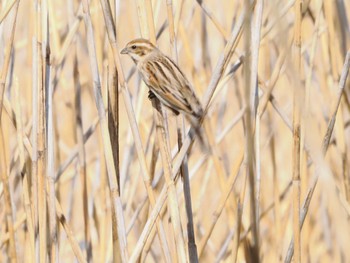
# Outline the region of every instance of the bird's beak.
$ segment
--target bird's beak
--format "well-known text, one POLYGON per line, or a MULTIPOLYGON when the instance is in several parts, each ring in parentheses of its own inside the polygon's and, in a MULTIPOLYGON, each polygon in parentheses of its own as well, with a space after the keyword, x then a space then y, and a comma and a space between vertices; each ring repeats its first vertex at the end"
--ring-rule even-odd
POLYGON ((128 49, 127 48, 123 48, 125 49, 122 49, 120 53, 123 54, 127 54, 128 53, 128 49))

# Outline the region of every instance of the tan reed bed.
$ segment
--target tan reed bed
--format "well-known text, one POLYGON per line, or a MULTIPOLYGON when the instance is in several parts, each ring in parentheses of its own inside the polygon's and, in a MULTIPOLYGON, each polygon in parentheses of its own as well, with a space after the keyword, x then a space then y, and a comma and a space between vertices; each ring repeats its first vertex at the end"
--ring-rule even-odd
POLYGON ((350 260, 348 245, 350 241, 350 175, 349 171, 350 129, 350 82, 348 77, 350 64, 350 2, 343 0, 258 0, 254 1, 172 0, 29 1, 5 0, 0 3, 0 262, 304 262, 346 262, 350 260), (178 64, 193 85, 206 111, 201 130, 209 148, 205 149, 188 135, 190 125, 181 117, 176 117, 156 100, 147 99, 147 89, 130 59, 119 54, 126 43, 137 37, 147 38, 178 64))

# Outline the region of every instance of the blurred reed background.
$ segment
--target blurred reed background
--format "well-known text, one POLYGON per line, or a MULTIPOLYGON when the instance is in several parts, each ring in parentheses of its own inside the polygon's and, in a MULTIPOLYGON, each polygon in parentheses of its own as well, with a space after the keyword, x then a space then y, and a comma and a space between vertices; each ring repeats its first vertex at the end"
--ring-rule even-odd
POLYGON ((2 0, 0 4, 0 126, 0 262, 292 262, 350 262, 350 175, 349 161, 350 87, 347 78, 350 60, 350 2, 343 0, 246 0, 128 0, 36 1, 2 0), (130 58, 118 54, 129 40, 140 37, 157 39, 157 45, 166 54, 176 60, 207 108, 202 130, 209 146, 205 149, 185 135, 180 153, 178 153, 178 134, 182 121, 168 111, 163 115, 168 132, 163 141, 162 122, 156 124, 151 103, 147 97, 147 89, 137 73, 130 58), (182 177, 177 172, 183 159, 188 161, 181 167, 182 177))

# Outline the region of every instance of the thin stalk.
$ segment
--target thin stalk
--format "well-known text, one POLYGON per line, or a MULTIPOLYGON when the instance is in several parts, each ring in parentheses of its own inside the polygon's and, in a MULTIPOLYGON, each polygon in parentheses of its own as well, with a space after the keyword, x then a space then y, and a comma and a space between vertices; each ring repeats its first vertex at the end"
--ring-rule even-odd
MULTIPOLYGON (((293 182, 293 227, 294 241, 295 253, 294 258, 295 262, 301 262, 300 228, 300 223, 299 219, 300 215, 300 180, 301 158, 300 146, 301 126, 301 108, 300 101, 302 97, 301 88, 301 82, 297 81, 294 88, 293 101, 293 164, 292 168, 293 170, 292 174, 293 182)), ((295 59, 295 67, 300 81, 301 79, 301 31, 302 9, 302 0, 297 0, 295 4, 295 9, 296 15, 295 22, 294 37, 295 59)))
POLYGON ((78 64, 77 57, 75 54, 74 59, 74 67, 73 71, 75 87, 75 100, 74 104, 76 132, 76 137, 78 148, 78 168, 79 172, 82 191, 81 195, 82 199, 83 207, 83 212, 84 230, 85 240, 86 258, 89 263, 92 259, 92 249, 89 219, 88 202, 88 188, 87 183, 86 162, 86 158, 84 142, 84 138, 82 118, 81 91, 81 87, 79 77, 78 64))
POLYGON ((38 127, 37 134, 37 152, 38 156, 37 167, 37 175, 38 191, 38 211, 39 233, 39 262, 42 263, 46 262, 47 252, 47 214, 46 191, 46 187, 47 183, 46 178, 46 137, 46 102, 45 79, 44 75, 45 71, 46 54, 43 48, 43 37, 42 32, 46 33, 42 23, 44 15, 42 13, 42 0, 37 0, 36 21, 36 32, 37 42, 36 44, 38 61, 38 70, 37 74, 38 86, 38 104, 35 106, 38 107, 38 116, 37 123, 38 127))
MULTIPOLYGON (((244 96, 247 107, 245 114, 245 141, 247 168, 247 174, 249 183, 250 211, 250 220, 252 223, 252 235, 251 248, 250 252, 252 253, 251 258, 254 259, 254 262, 260 262, 259 247, 259 228, 258 213, 256 203, 256 186, 254 170, 255 163, 254 162, 254 129, 253 125, 254 111, 253 112, 254 107, 253 103, 251 99, 251 93, 252 81, 251 77, 252 67, 252 59, 250 55, 245 59, 244 66, 244 96)), ((251 24, 252 12, 250 9, 250 1, 246 0, 244 6, 245 13, 244 30, 244 40, 245 54, 248 54, 252 51, 250 50, 252 41, 251 36, 251 24)))
POLYGON ((187 262, 186 257, 186 252, 184 242, 179 210, 179 206, 176 194, 176 190, 175 185, 172 179, 171 163, 171 159, 169 154, 169 150, 167 147, 166 139, 165 130, 163 123, 163 117, 162 108, 159 100, 155 98, 152 99, 152 104, 155 109, 154 114, 155 115, 157 135, 160 151, 164 171, 164 175, 168 190, 168 204, 170 212, 171 219, 174 232, 177 251, 180 262, 187 262))
POLYGON ((32 123, 32 172, 31 170, 32 176, 32 197, 34 209, 33 210, 33 215, 32 215, 34 223, 35 251, 35 259, 38 260, 39 256, 39 248, 38 244, 39 240, 38 231, 39 231, 38 212, 38 180, 37 176, 38 170, 38 142, 37 138, 38 124, 38 106, 37 108, 38 97, 38 54, 36 37, 33 37, 32 46, 33 46, 33 50, 32 54, 33 58, 32 73, 33 73, 32 86, 32 116, 33 114, 32 123))

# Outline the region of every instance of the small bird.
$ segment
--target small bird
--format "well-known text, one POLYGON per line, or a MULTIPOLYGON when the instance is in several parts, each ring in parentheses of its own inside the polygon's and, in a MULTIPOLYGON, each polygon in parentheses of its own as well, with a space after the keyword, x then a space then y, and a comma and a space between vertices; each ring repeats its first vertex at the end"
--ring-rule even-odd
POLYGON ((121 54, 128 54, 135 63, 144 81, 150 90, 149 97, 151 99, 155 96, 166 106, 172 110, 177 116, 180 112, 184 113, 187 118, 196 129, 198 129, 199 121, 203 116, 203 109, 189 82, 183 73, 175 63, 148 40, 140 38, 141 39, 135 39, 129 42, 124 49, 121 50, 121 54))

